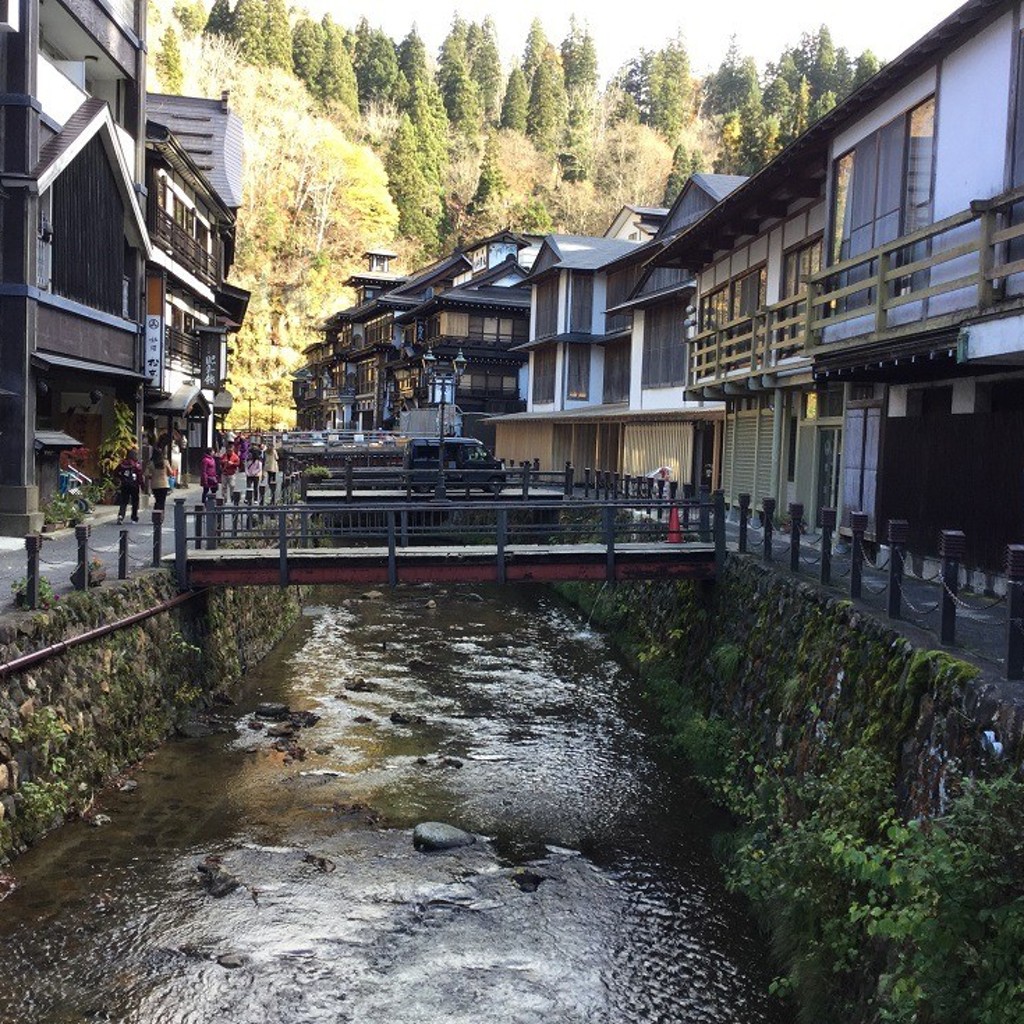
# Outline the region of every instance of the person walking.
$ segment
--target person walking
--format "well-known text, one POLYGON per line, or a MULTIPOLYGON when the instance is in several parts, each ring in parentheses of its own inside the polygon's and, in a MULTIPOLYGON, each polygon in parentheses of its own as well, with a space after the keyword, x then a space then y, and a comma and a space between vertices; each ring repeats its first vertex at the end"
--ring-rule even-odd
POLYGON ((138 524, 139 499, 143 476, 142 468, 139 462, 137 449, 133 447, 127 451, 124 459, 119 463, 115 472, 115 477, 119 486, 119 513, 117 519, 118 526, 123 523, 126 510, 130 502, 131 508, 131 521, 138 524))
POLYGON ((149 489, 154 498, 154 511, 164 512, 166 499, 169 489, 168 472, 169 468, 163 452, 158 449, 153 452, 152 457, 145 470, 145 479, 149 489))
POLYGON ((207 448, 204 453, 200 468, 200 481, 202 488, 202 501, 204 505, 209 497, 216 497, 219 481, 217 460, 211 448, 207 448))

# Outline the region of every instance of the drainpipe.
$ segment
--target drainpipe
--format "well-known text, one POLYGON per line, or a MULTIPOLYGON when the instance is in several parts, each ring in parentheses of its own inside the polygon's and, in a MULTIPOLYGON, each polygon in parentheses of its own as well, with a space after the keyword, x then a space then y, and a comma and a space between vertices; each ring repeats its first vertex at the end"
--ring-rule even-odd
POLYGON ((171 610, 207 593, 209 588, 182 594, 165 601, 158 605, 116 621, 93 629, 65 640, 26 654, 0 665, 0 678, 4 678, 9 674, 22 671, 49 658, 66 652, 85 643, 98 639, 124 628, 132 626, 154 616, 171 610))

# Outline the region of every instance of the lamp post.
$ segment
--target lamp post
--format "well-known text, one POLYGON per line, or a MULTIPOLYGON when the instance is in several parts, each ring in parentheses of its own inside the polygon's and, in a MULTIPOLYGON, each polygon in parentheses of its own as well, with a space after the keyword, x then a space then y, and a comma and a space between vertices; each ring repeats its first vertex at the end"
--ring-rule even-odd
POLYGON ((434 496, 441 501, 446 498, 444 446, 445 436, 445 404, 454 404, 457 384, 465 370, 467 361, 460 347, 457 355, 447 364, 439 364, 432 350, 428 350, 423 357, 423 363, 432 401, 437 402, 439 407, 438 426, 439 451, 438 456, 438 476, 434 496))

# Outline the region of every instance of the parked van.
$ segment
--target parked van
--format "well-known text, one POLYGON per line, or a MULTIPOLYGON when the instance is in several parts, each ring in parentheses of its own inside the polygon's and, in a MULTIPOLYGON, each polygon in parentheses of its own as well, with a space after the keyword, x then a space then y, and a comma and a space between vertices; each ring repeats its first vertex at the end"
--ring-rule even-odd
MULTIPOLYGON (((445 480, 447 485, 460 485, 487 490, 495 494, 499 494, 506 482, 506 477, 503 466, 480 441, 474 438, 449 437, 444 439, 444 458, 445 480)), ((407 441, 404 463, 405 468, 410 474, 410 484, 415 489, 426 489, 436 485, 439 462, 439 438, 412 438, 407 441)))

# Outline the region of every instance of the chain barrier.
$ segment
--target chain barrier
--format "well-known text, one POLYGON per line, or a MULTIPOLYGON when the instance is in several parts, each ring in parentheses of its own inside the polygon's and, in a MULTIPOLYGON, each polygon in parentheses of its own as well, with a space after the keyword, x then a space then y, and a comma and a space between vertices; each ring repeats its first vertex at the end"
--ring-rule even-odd
POLYGON ((882 565, 878 565, 875 561, 868 557, 866 550, 862 548, 862 557, 865 564, 876 571, 882 571, 889 567, 892 549, 890 549, 890 555, 882 565))
POLYGON ((888 582, 877 588, 873 587, 865 581, 862 580, 863 589, 874 595, 879 595, 885 592, 889 586, 888 582))
POLYGON ((982 605, 973 605, 961 598, 959 594, 953 592, 943 580, 942 586, 946 593, 957 607, 972 612, 982 612, 990 610, 1006 602, 1006 595, 998 596, 989 603, 982 605))

